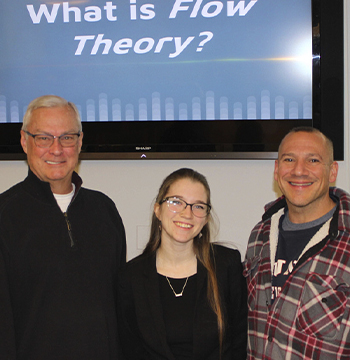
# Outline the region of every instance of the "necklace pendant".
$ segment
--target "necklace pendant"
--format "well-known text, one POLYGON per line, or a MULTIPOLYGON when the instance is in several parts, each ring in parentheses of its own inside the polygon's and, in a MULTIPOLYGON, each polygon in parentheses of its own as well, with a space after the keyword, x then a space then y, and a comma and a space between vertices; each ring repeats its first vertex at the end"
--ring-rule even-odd
POLYGON ((176 293, 167 276, 165 276, 168 283, 170 287, 176 298, 184 296, 183 295, 183 293, 185 288, 187 284, 188 278, 190 277, 187 277, 184 285, 182 289, 181 293, 176 293))

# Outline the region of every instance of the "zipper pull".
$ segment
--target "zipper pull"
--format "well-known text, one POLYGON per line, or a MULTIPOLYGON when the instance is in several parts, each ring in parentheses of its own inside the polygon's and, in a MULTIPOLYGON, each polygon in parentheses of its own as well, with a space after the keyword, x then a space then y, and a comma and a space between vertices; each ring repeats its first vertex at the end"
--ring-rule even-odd
POLYGON ((64 215, 68 230, 69 237, 70 237, 71 246, 72 248, 75 244, 73 238, 73 236, 71 230, 71 225, 68 218, 67 212, 64 212, 64 215))

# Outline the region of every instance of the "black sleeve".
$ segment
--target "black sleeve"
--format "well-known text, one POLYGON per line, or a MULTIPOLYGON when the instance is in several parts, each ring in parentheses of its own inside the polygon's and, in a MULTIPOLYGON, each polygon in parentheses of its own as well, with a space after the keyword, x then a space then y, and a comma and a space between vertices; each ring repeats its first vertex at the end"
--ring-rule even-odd
MULTIPOLYGON (((8 278, 6 268, 6 249, 4 249, 2 241, 1 234, 0 235, 0 359, 12 360, 16 359, 15 333, 14 328, 13 312, 12 310, 10 294, 8 278)), ((1 233, 1 227, 0 230, 1 233)))
POLYGON ((148 360, 149 356, 143 346, 137 323, 134 298, 130 277, 129 277, 126 269, 119 274, 118 289, 118 302, 117 306, 119 338, 123 354, 126 360, 148 360))
POLYGON ((229 311, 230 315, 229 322, 232 332, 231 331, 232 338, 231 338, 234 357, 235 360, 245 360, 247 356, 247 316, 248 312, 247 301, 247 290, 246 281, 243 275, 243 268, 240 255, 238 251, 235 251, 236 254, 229 271, 229 286, 230 298, 229 311))

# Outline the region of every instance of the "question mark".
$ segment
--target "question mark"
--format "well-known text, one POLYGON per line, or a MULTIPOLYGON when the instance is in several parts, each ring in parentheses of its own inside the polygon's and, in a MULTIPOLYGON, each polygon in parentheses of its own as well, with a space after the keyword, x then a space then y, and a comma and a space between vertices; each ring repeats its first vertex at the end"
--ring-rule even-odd
POLYGON ((208 36, 205 39, 200 42, 198 46, 196 51, 198 52, 202 51, 204 44, 211 40, 213 37, 213 33, 209 31, 204 31, 199 34, 199 36, 208 36))

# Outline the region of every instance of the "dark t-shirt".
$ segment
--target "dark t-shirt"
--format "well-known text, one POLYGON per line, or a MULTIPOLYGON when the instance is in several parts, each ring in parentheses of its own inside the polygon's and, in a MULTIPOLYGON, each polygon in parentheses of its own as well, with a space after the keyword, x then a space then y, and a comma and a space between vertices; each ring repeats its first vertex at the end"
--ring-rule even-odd
POLYGON ((327 221, 333 216, 336 206, 332 210, 317 220, 311 222, 300 224, 295 224, 289 221, 288 211, 280 217, 278 243, 276 251, 275 262, 273 267, 272 282, 272 301, 275 300, 296 264, 298 259, 306 246, 312 238, 323 225, 327 221))

